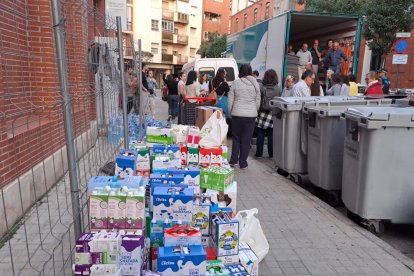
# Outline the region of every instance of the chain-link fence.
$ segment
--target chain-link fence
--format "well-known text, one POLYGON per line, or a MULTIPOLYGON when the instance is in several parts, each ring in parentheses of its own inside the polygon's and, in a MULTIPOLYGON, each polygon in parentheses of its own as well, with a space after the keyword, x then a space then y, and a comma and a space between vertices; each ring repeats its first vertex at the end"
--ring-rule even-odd
POLYGON ((104 10, 100 10, 100 1, 84 0, 37 0, 17 1, 5 0, 0 2, 0 183, 1 190, 0 205, 0 275, 71 275, 76 227, 74 217, 79 217, 82 231, 88 229, 87 181, 92 176, 105 173, 105 165, 112 161, 120 146, 119 136, 114 138, 112 128, 108 139, 108 129, 119 126, 114 120, 119 111, 120 72, 118 64, 119 57, 116 21, 104 15, 104 10), (68 141, 67 122, 64 112, 70 106, 74 137, 75 158, 74 169, 78 190, 69 181, 67 150, 68 141), (73 214, 71 194, 80 199, 80 214, 73 214), (53 32, 62 30, 64 42, 61 46, 53 32), (59 7, 60 18, 56 18, 54 7, 59 7), (63 64, 58 53, 62 50, 64 60, 63 64), (66 67, 58 67, 66 63, 66 67), (68 97, 64 97, 65 89, 68 97))

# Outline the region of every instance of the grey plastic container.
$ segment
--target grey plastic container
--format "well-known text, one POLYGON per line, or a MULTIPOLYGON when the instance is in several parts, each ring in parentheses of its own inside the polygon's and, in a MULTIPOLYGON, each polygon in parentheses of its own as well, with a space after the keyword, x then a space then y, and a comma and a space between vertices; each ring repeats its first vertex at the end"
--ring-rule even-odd
POLYGON ((343 160, 344 144, 346 129, 346 121, 339 118, 341 114, 346 111, 349 107, 360 106, 376 106, 391 105, 392 99, 379 99, 377 100, 353 100, 330 103, 326 106, 321 105, 313 106, 307 106, 303 108, 303 116, 308 122, 308 139, 307 164, 309 180, 316 186, 328 191, 340 191, 342 186, 342 178, 343 160))
POLYGON ((342 199, 347 209, 365 219, 370 220, 386 220, 396 223, 414 223, 414 171, 413 167, 414 145, 414 107, 359 107, 349 109, 342 115, 346 120, 346 135, 344 149, 342 190, 342 199))
POLYGON ((307 122, 302 117, 302 110, 304 106, 326 105, 330 102, 338 102, 346 100, 361 100, 357 97, 278 97, 269 102, 273 109, 273 158, 276 166, 285 171, 292 174, 303 174, 307 173, 307 163, 306 159, 307 143, 307 122))

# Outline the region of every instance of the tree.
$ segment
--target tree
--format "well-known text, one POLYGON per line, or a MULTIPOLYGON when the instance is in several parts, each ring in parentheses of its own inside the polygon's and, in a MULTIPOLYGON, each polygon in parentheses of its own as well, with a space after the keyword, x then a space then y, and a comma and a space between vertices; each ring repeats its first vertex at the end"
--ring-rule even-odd
POLYGON ((361 15, 364 19, 363 34, 370 49, 376 54, 382 56, 382 61, 384 61, 387 54, 391 53, 393 45, 396 40, 396 32, 405 31, 410 31, 411 18, 410 17, 411 10, 414 0, 307 0, 306 5, 306 11, 317 12, 344 13, 351 13, 361 15))
POLYGON ((226 47, 227 35, 220 36, 217 32, 216 33, 212 33, 208 35, 208 40, 202 42, 200 47, 197 53, 201 55, 202 58, 214 58, 221 57, 221 54, 226 51, 226 47))

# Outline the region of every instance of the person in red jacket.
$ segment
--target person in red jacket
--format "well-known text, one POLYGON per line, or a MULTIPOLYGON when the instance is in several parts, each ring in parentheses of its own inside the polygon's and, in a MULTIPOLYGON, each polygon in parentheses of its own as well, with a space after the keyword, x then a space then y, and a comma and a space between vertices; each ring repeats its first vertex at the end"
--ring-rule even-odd
POLYGON ((377 78, 377 74, 375 71, 371 71, 366 75, 366 79, 365 80, 368 85, 366 90, 365 95, 383 95, 383 91, 379 82, 377 78))

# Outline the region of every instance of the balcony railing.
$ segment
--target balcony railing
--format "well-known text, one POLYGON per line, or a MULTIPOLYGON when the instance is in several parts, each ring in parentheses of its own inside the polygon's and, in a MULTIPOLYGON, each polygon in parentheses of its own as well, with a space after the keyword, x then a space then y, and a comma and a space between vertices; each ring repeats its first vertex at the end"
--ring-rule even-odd
POLYGON ((162 42, 173 43, 174 41, 174 34, 170 32, 167 32, 163 31, 162 34, 162 42))
POLYGON ((178 35, 177 40, 177 44, 186 45, 188 45, 188 35, 178 35))
POLYGON ((177 12, 176 14, 175 12, 174 20, 176 23, 187 24, 189 23, 189 15, 184 13, 177 12))
POLYGON ((162 54, 162 62, 173 63, 173 55, 171 54, 162 54))
POLYGON ((171 21, 174 20, 174 12, 169 10, 163 10, 162 13, 162 19, 171 20, 171 21))

